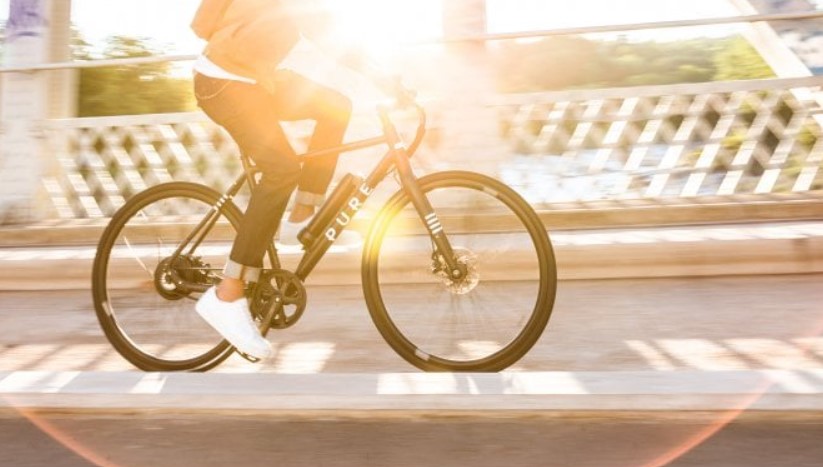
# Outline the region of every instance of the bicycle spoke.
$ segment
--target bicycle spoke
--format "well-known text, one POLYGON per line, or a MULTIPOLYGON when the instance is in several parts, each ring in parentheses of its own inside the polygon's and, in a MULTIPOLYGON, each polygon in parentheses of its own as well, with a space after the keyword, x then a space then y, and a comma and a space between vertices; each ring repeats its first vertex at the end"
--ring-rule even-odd
MULTIPOLYGON (((177 182, 154 187, 131 199, 115 216, 103 236, 95 264, 93 290, 97 315, 107 336, 124 357, 140 368, 150 370, 177 370, 206 368, 225 358, 230 350, 228 344, 194 311, 194 301, 200 296, 191 289, 206 286, 212 270, 223 269, 205 265, 200 258, 206 258, 215 245, 221 245, 221 239, 215 239, 207 231, 191 254, 174 255, 178 247, 187 240, 188 224, 206 218, 221 196, 207 188, 187 183, 177 182), (112 247, 122 245, 130 260, 126 262, 112 258, 112 247), (132 267, 135 261, 140 268, 132 267), (147 273, 151 281, 144 279, 147 273), (138 271, 141 279, 135 278, 138 271)), ((237 226, 239 215, 232 204, 219 212, 229 226, 237 226)))
MULTIPOLYGON (((371 239, 379 245, 366 245, 367 265, 365 289, 371 314, 380 328, 384 320, 393 323, 381 333, 404 358, 423 369, 483 370, 504 368, 520 358, 536 340, 548 320, 554 295, 555 282, 542 282, 540 261, 552 261, 550 246, 540 236, 540 219, 523 207, 525 203, 496 182, 475 174, 455 173, 458 179, 448 180, 449 174, 437 174, 420 181, 428 199, 442 219, 455 262, 464 269, 462 277, 454 278, 441 257, 432 258, 432 238, 428 235, 420 235, 420 227, 411 230, 399 221, 396 228, 391 221, 380 224, 385 231, 371 239), (426 274, 408 273, 411 262, 421 266, 414 271, 433 271, 426 274), (441 210, 438 203, 460 203, 441 210), (424 299, 425 305, 407 297, 415 295, 424 299), (426 313, 418 312, 422 305, 426 313)), ((414 218, 415 212, 407 197, 396 197, 387 211, 393 220, 414 218)))
POLYGON ((131 254, 132 257, 141 267, 149 276, 152 280, 154 277, 154 272, 150 270, 140 258, 139 256, 132 246, 128 238, 129 237, 124 237, 123 240, 131 254))

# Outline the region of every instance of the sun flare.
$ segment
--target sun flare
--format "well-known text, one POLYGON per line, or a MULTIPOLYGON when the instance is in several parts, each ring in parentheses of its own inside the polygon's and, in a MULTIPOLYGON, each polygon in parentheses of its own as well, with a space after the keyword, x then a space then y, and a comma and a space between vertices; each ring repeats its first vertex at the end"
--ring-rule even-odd
POLYGON ((330 2, 330 8, 335 19, 336 28, 334 32, 335 36, 352 45, 360 47, 372 54, 386 54, 403 45, 437 37, 441 34, 442 29, 441 0, 348 0, 344 2, 330 2))

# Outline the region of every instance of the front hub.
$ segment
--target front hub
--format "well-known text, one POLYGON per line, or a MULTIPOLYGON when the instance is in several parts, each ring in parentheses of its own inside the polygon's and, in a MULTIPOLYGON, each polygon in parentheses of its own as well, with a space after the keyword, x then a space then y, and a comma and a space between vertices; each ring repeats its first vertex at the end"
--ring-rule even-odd
POLYGON ((434 272, 440 277, 442 282, 450 292, 456 295, 465 295, 473 291, 479 284, 480 280, 480 276, 477 265, 477 256, 471 251, 465 248, 455 248, 454 251, 456 263, 461 266, 460 270, 450 271, 440 256, 440 264, 435 268, 434 272))

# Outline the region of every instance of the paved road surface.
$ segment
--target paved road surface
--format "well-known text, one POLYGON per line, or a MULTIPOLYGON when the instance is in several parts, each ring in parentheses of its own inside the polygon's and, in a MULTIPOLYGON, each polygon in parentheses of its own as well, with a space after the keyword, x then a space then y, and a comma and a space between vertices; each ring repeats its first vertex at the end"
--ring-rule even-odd
MULTIPOLYGON (((560 282, 555 310, 545 334, 529 355, 511 370, 546 371, 599 371, 691 369, 708 370, 755 369, 767 368, 800 369, 823 368, 823 275, 800 275, 716 278, 560 282)), ((272 334, 278 357, 264 365, 254 365, 234 356, 216 371, 304 373, 393 372, 417 371, 391 351, 371 322, 358 286, 309 288, 310 303, 304 319, 294 328, 272 334)), ((111 349, 98 327, 87 291, 0 292, 0 371, 31 370, 129 370, 134 369, 111 349)))
POLYGON ((691 442, 711 428, 711 420, 678 419, 674 414, 663 420, 651 418, 539 418, 524 420, 470 420, 452 419, 284 420, 271 416, 216 417, 184 415, 135 416, 39 417, 33 422, 20 418, 0 418, 0 465, 17 466, 77 467, 95 465, 126 467, 202 466, 375 467, 461 466, 480 467, 516 466, 521 467, 637 467, 662 465, 705 467, 818 467, 823 456, 823 420, 742 420, 725 427, 699 446, 691 442))
MULTIPOLYGON (((395 418, 366 413, 363 418, 283 418, 276 413, 236 414, 181 413, 37 414, 7 410, 0 413, 0 465, 64 467, 94 465, 118 466, 213 465, 353 466, 562 466, 625 467, 663 465, 671 459, 674 466, 818 466, 823 456, 823 413, 794 413, 791 418, 753 414, 728 418, 729 414, 659 413, 558 415, 547 413, 496 419, 432 418, 395 418), (721 428, 722 421, 736 421, 721 428)), ((553 319, 539 344, 512 371, 578 371, 784 369, 823 369, 823 275, 561 282, 553 319)), ((0 371, 30 370, 83 371, 133 370, 107 344, 96 323, 87 291, 0 293, 0 371)), ((233 357, 216 372, 345 373, 372 373, 417 371, 392 353, 370 322, 358 287, 314 287, 306 317, 296 328, 274 335, 278 357, 265 365, 254 365, 233 357)))

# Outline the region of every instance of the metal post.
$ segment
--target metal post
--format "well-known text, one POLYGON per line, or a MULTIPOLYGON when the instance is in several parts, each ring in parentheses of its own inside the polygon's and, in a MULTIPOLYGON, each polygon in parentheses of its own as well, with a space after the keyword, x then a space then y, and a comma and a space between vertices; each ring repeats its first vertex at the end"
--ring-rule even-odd
MULTIPOLYGON (((0 100, 0 223, 19 223, 30 222, 49 216, 51 208, 41 185, 42 176, 50 171, 55 162, 47 159, 45 124, 47 117, 67 116, 66 103, 73 100, 60 93, 60 87, 66 86, 66 79, 54 78, 43 72, 3 73, 0 100)), ((6 41, 3 60, 3 66, 30 66, 68 59, 68 39, 70 0, 11 0, 6 31, 6 41)))
MULTIPOLYGON (((749 26, 746 36, 749 41, 773 70, 778 77, 788 78, 812 76, 810 69, 800 58, 785 42, 771 24, 766 22, 760 22, 749 26)), ((741 14, 748 15, 764 14, 770 12, 758 10, 750 0, 730 0, 733 6, 737 8, 741 14)))
MULTIPOLYGON (((761 22, 749 26, 746 36, 749 41, 772 69, 778 77, 789 78, 813 76, 811 69, 804 63, 796 52, 791 49, 771 23, 761 22)), ((729 0, 741 13, 746 15, 764 13, 771 13, 768 11, 760 11, 766 5, 762 2, 755 2, 748 0, 729 0)), ((794 90, 795 96, 802 101, 813 100, 823 106, 823 93, 806 90, 794 90)), ((823 115, 815 115, 815 121, 823 128, 823 115)))
POLYGON ((495 175, 500 161, 500 156, 505 153, 502 142, 498 136, 497 114, 484 101, 485 97, 494 93, 495 86, 486 42, 482 40, 450 42, 455 39, 469 37, 482 37, 487 33, 486 0, 443 0, 443 29, 446 42, 442 56, 436 68, 440 78, 438 82, 440 98, 444 108, 429 108, 431 134, 442 132, 441 147, 437 148, 437 156, 461 165, 468 162, 477 170, 495 175), (466 151, 469 146, 473 148, 483 148, 483 151, 466 151), (471 160, 454 160, 460 157, 467 157, 471 160))

